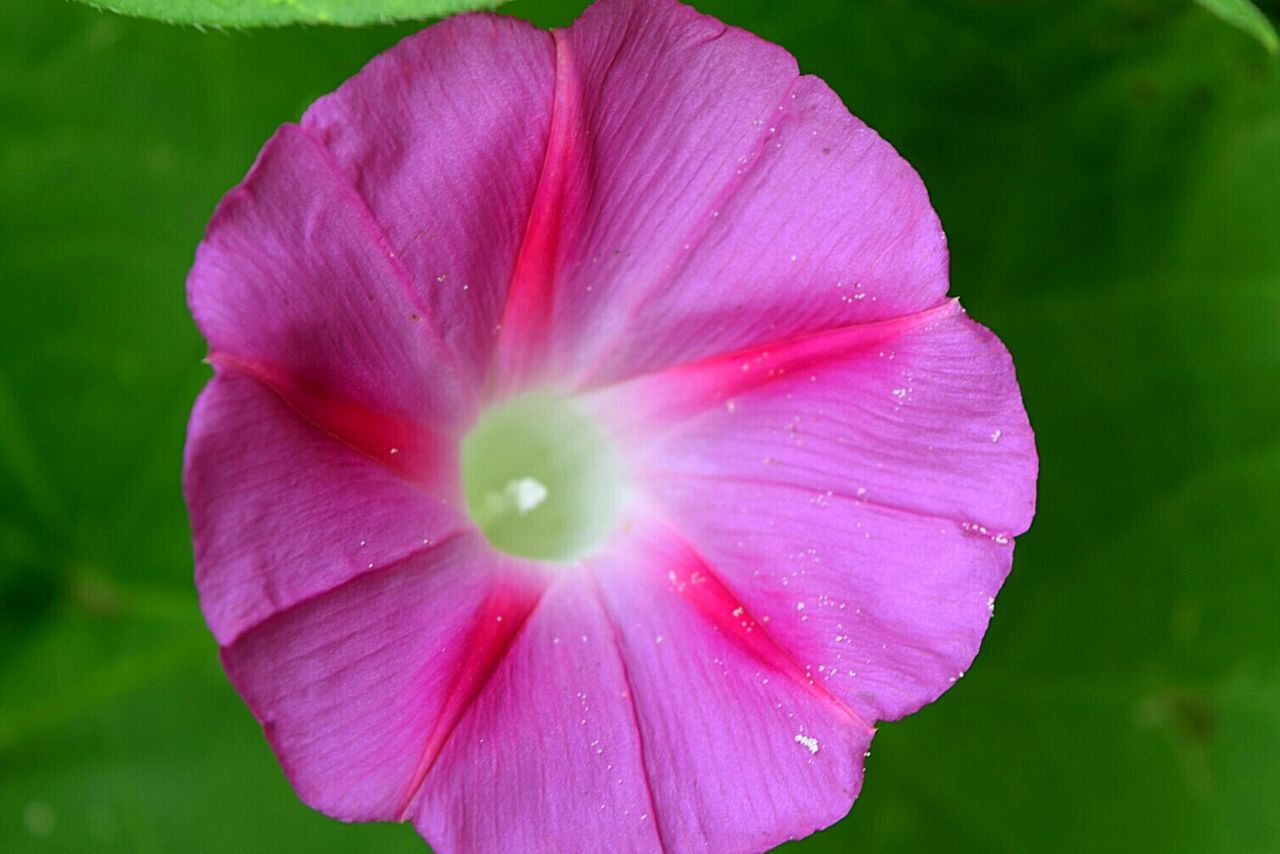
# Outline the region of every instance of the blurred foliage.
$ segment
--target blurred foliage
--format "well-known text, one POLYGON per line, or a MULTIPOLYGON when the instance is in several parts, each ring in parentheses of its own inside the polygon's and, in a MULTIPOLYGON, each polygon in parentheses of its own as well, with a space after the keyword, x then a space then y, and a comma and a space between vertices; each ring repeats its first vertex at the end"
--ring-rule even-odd
POLYGON ((1251 0, 1195 0, 1203 6, 1226 21, 1257 38, 1269 52, 1276 53, 1280 48, 1280 38, 1271 22, 1251 0))
POLYGON ((170 23, 220 27, 275 26, 294 23, 360 25, 426 18, 460 11, 496 7, 504 0, 79 0, 94 7, 128 15, 155 19, 170 23))
MULTIPOLYGON (((950 235, 954 291, 1014 352, 1042 455, 1041 500, 977 665, 939 704, 880 730, 863 795, 848 819, 792 851, 1269 852, 1280 850, 1280 582, 1280 64, 1193 3, 1151 0, 887 0, 876 3, 703 0, 701 8, 787 46, 921 170, 950 235)), ((408 826, 342 826, 301 806, 283 778, 251 718, 226 682, 196 608, 179 476, 185 417, 208 372, 182 297, 184 275, 215 200, 241 177, 267 135, 411 28, 205 33, 115 17, 53 0, 0 4, 0 678, 0 848, 8 852, 422 851, 408 826)), ((506 10, 544 24, 567 24, 582 3, 518 0, 506 10)))

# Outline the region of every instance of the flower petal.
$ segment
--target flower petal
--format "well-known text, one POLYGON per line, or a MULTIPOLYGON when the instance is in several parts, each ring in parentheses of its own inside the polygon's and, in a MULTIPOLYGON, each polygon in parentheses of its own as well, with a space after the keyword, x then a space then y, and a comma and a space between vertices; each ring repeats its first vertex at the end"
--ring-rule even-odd
MULTIPOLYGON (((222 370, 203 391, 192 415, 186 451, 185 488, 194 534, 197 582, 206 619, 219 642, 225 644, 275 612, 330 589, 371 568, 388 565, 469 525, 458 513, 399 474, 335 440, 299 416, 280 397, 258 381, 234 370, 222 370)), ((456 471, 456 461, 445 467, 456 471)))
POLYGON ((820 491, 828 489, 920 515, 979 525, 994 534, 1015 535, 1027 529, 1034 511, 1036 460, 1034 437, 1026 417, 1010 357, 995 335, 972 321, 954 301, 911 316, 800 337, 681 366, 599 391, 582 399, 612 425, 642 472, 690 477, 726 477, 743 484, 761 481, 820 491))
POLYGON ((798 76, 794 59, 783 49, 668 0, 605 0, 592 6, 570 30, 557 32, 558 68, 556 119, 542 191, 534 219, 556 234, 543 248, 552 256, 516 279, 506 322, 499 370, 507 377, 521 377, 534 353, 545 352, 556 374, 591 383, 609 381, 715 353, 820 329, 912 313, 940 303, 947 289, 947 258, 943 234, 917 174, 882 139, 849 114, 836 95, 817 78, 798 76))
POLYGON ((301 124, 323 144, 384 231, 386 244, 422 307, 452 352, 452 367, 477 388, 483 385, 508 289, 530 214, 546 150, 554 84, 554 50, 550 34, 521 21, 485 15, 461 15, 433 25, 383 53, 332 94, 320 99, 306 112, 301 124))
POLYGON ((489 679, 542 593, 534 578, 506 566, 474 534, 463 534, 387 568, 361 576, 321 597, 300 603, 251 630, 222 652, 231 679, 262 725, 292 784, 307 804, 345 820, 401 820, 438 753, 489 679))
POLYGON ((642 760, 631 695, 612 631, 588 577, 567 567, 531 617, 427 776, 413 814, 418 830, 439 851, 595 852, 610 849, 643 851, 658 849, 657 827, 642 760))
POLYGON ((1031 522, 1036 466, 1034 443, 1007 354, 995 338, 950 304, 910 318, 828 332, 639 379, 598 395, 593 402, 626 433, 641 486, 758 621, 766 618, 780 645, 865 719, 898 718, 937 697, 967 668, 978 649, 994 599, 1011 563, 1013 538, 1031 522))
POLYGON ((660 832, 666 850, 761 851, 834 823, 849 810, 862 782, 862 760, 874 731, 798 667, 688 547, 669 530, 642 519, 608 554, 590 560, 617 630, 634 703, 660 832))
MULTIPOLYGON (((266 379, 312 422, 328 426, 369 427, 378 419, 344 420, 339 402, 410 424, 429 425, 445 433, 459 429, 475 405, 444 358, 441 345, 423 325, 423 312, 417 308, 373 221, 320 146, 300 128, 286 124, 265 145, 249 175, 219 203, 188 280, 188 298, 198 325, 210 344, 213 361, 232 363, 266 379)), ((342 437, 359 448, 371 444, 376 437, 359 435, 342 437)))

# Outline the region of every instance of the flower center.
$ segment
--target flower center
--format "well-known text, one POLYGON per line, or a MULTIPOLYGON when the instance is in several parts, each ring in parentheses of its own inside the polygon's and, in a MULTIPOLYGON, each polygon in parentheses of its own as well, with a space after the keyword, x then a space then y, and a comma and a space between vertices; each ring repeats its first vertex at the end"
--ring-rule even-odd
POLYGON ((462 477, 468 512, 495 548, 513 555, 551 561, 565 561, 581 556, 604 539, 616 523, 625 489, 622 469, 616 450, 599 423, 565 396, 547 392, 535 392, 510 399, 484 412, 462 445, 462 477))

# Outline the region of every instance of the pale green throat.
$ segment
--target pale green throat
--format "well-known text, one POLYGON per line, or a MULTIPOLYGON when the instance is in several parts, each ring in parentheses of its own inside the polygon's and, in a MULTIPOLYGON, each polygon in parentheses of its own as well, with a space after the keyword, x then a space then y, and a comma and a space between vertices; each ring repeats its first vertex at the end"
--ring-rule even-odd
POLYGON ((624 478, 616 449, 596 419, 573 403, 571 398, 548 392, 537 392, 510 399, 484 412, 462 446, 462 476, 468 512, 493 546, 512 555, 549 561, 566 561, 581 557, 601 542, 616 526, 624 492, 624 478))

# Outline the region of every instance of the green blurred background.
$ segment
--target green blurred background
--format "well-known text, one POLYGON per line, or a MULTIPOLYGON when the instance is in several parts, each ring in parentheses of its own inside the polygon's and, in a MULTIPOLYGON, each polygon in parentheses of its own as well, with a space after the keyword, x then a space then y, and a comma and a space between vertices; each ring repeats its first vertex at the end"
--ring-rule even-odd
MULTIPOLYGON (((950 236, 954 291, 1013 351, 1042 455, 1039 507, 975 668, 940 702, 880 732, 863 795, 847 819, 792 851, 1280 852, 1280 76, 1280 60, 1188 0, 891 0, 863 3, 702 0, 699 8, 784 45, 920 169, 950 236)), ((409 826, 343 826, 301 806, 221 670, 197 609, 179 476, 186 413, 209 372, 183 300, 183 279, 215 200, 243 175, 267 135, 414 27, 202 32, 112 16, 56 0, 5 0, 0 6, 0 850, 7 852, 423 851, 409 826)), ((548 25, 569 23, 583 1, 519 0, 504 10, 548 25)))

